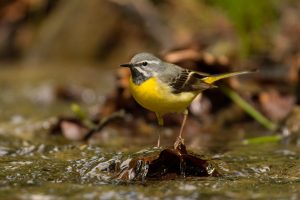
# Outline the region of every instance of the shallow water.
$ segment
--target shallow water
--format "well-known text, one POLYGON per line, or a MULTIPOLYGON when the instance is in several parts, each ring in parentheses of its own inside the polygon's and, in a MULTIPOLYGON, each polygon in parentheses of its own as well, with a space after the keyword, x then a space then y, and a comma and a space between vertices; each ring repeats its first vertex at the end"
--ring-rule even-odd
POLYGON ((92 66, 79 66, 75 69, 63 68, 59 67, 39 68, 7 68, 1 69, 0 78, 0 87, 2 92, 0 99, 0 199, 141 199, 197 199, 201 198, 218 199, 300 199, 300 151, 298 146, 276 143, 243 145, 236 141, 231 143, 224 143, 221 150, 212 149, 200 150, 196 148, 190 150, 199 154, 203 154, 215 162, 222 177, 180 178, 162 181, 152 180, 127 182, 114 180, 114 166, 132 156, 136 151, 149 147, 145 151, 151 150, 152 141, 156 140, 156 136, 144 136, 141 144, 133 138, 127 139, 128 135, 117 134, 106 129, 110 139, 97 142, 94 145, 68 141, 61 136, 46 134, 54 115, 70 114, 70 101, 56 100, 51 91, 58 85, 73 84, 86 91, 87 96, 81 105, 90 107, 99 105, 110 88, 104 83, 113 82, 112 71, 102 71, 92 66))
POLYGON ((222 175, 221 177, 184 178, 177 178, 176 180, 135 182, 120 182, 110 179, 113 174, 109 166, 113 163, 119 163, 130 157, 132 152, 115 152, 109 153, 104 149, 98 146, 74 145, 75 144, 56 145, 34 144, 20 140, 1 138, 0 153, 0 197, 6 197, 28 199, 36 198, 41 199, 62 199, 71 197, 75 199, 109 199, 113 198, 122 199, 134 199, 141 198, 158 199, 162 198, 169 199, 177 198, 181 199, 198 198, 204 197, 213 199, 217 197, 243 199, 247 198, 259 199, 263 198, 272 199, 278 198, 283 199, 298 199, 300 194, 300 153, 298 148, 276 144, 241 146, 232 146, 232 150, 218 154, 210 154, 217 164, 222 175))

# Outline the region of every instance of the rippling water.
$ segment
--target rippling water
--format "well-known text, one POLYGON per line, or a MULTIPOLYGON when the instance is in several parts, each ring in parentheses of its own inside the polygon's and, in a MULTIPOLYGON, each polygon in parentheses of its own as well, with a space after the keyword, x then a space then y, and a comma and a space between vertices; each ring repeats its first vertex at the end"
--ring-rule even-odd
MULTIPOLYGON (((101 141, 93 145, 67 141, 61 136, 49 136, 46 131, 51 123, 52 117, 64 113, 70 113, 69 106, 70 102, 56 101, 53 92, 56 86, 70 83, 77 85, 77 89, 86 90, 83 105, 99 105, 108 91, 110 86, 103 84, 113 80, 111 71, 103 72, 94 67, 71 69, 58 67, 49 69, 28 69, 10 68, 2 69, 0 76, 0 86, 1 90, 0 105, 0 199, 7 199, 162 199, 198 199, 202 198, 217 199, 300 199, 300 152, 299 147, 292 145, 272 143, 266 144, 247 145, 228 143, 222 151, 199 151, 199 149, 192 149, 195 153, 204 154, 215 162, 222 176, 218 177, 184 178, 180 177, 175 180, 120 181, 114 179, 117 166, 127 159, 137 155, 137 151, 148 146, 147 152, 151 150, 149 136, 144 136, 142 145, 135 146, 134 138, 130 138, 125 134, 116 134, 105 130, 111 139, 105 142, 101 141)), ((154 141, 156 136, 152 136, 154 141)))

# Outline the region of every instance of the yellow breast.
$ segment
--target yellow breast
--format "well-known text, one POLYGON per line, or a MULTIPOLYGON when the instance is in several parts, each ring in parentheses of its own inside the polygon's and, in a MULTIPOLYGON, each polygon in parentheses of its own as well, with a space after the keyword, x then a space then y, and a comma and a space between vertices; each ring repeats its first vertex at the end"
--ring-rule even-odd
POLYGON ((183 112, 191 102, 198 94, 200 92, 184 92, 177 94, 172 94, 170 87, 166 84, 160 81, 157 78, 153 77, 138 85, 133 83, 130 77, 130 86, 131 92, 136 101, 140 104, 147 109, 162 115, 173 112, 183 112))

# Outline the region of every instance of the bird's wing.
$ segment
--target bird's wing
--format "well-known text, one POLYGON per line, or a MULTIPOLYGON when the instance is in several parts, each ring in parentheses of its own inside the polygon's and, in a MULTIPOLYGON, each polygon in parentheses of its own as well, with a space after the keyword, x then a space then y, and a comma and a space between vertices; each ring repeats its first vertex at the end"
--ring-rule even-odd
POLYGON ((244 74, 255 72, 256 70, 245 71, 235 72, 220 74, 212 75, 200 72, 193 71, 179 67, 179 66, 173 64, 165 63, 166 69, 163 74, 159 77, 161 81, 165 82, 166 83, 172 88, 172 92, 176 94, 183 92, 189 92, 198 91, 200 92, 207 89, 216 87, 213 83, 221 79, 244 74))
POLYGON ((169 86, 172 88, 172 92, 176 94, 183 92, 202 91, 206 89, 212 88, 215 87, 215 86, 202 80, 202 79, 210 76, 210 75, 203 73, 193 71, 186 69, 182 69, 176 74, 178 75, 174 77, 174 76, 167 82, 169 82, 169 86))

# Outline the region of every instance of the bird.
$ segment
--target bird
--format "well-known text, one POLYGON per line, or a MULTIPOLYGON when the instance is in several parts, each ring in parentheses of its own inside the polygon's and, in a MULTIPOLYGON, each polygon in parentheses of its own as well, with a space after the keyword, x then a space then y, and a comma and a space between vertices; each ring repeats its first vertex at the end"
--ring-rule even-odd
MULTIPOLYGON (((171 63, 165 62, 150 53, 143 52, 134 55, 129 63, 119 65, 122 67, 126 67, 130 69, 131 73, 129 80, 129 88, 132 95, 137 102, 143 107, 155 113, 156 115, 159 127, 164 125, 163 115, 170 113, 183 113, 183 118, 177 140, 184 141, 182 137, 183 130, 188 116, 188 107, 197 96, 205 90, 218 87, 213 84, 216 81, 233 76, 249 73, 250 71, 244 71, 212 75, 205 73, 190 70, 171 63)), ((160 133, 158 135, 157 147, 160 147, 160 133)))

